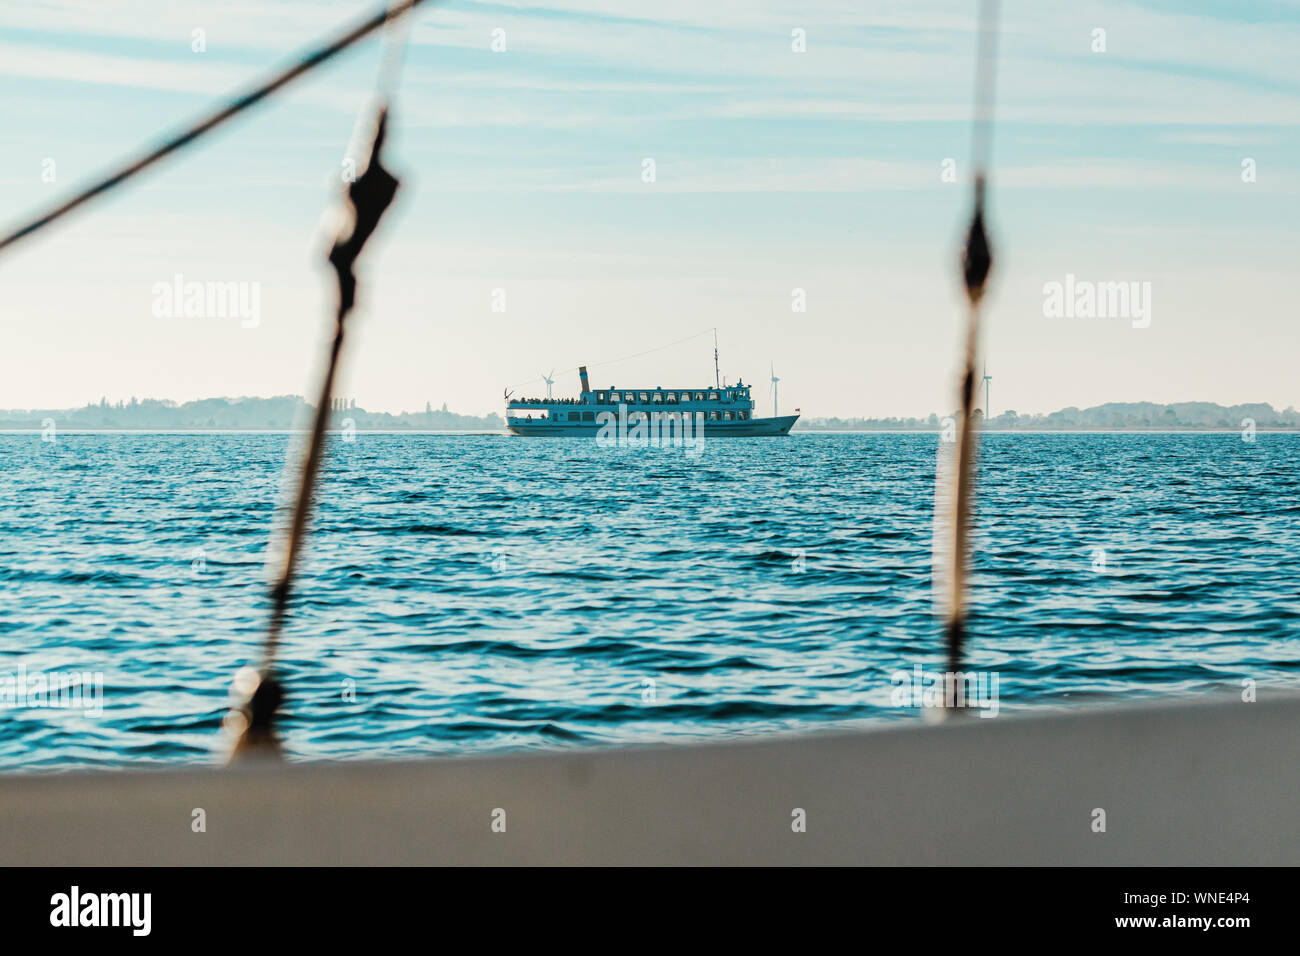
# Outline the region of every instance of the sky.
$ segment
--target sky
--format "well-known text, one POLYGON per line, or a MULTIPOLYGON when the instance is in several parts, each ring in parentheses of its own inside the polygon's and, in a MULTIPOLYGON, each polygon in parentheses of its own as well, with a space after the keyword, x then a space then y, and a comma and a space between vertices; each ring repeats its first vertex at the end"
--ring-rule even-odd
MULTIPOLYGON (((450 2, 423 8, 412 27, 393 107, 389 165, 403 181, 396 203, 367 253, 342 392, 370 410, 501 411, 503 388, 539 395, 552 368, 557 396, 577 393, 576 365, 587 364, 595 387, 694 387, 712 381, 715 327, 723 377, 757 383, 761 412, 770 410, 769 368, 780 378, 780 408, 810 416, 920 416, 953 408, 963 303, 957 261, 969 209, 975 0, 807 0, 450 2)), ((982 336, 993 410, 1029 413, 1115 401, 1300 404, 1300 1, 1002 2, 989 203, 995 259, 982 336), (1070 283, 1137 283, 1148 315, 1048 316, 1046 288, 1070 283)), ((334 295, 324 263, 324 216, 337 200, 352 133, 376 91, 381 45, 368 41, 185 153, 0 256, 0 408, 60 408, 116 400, 308 393, 334 295), (258 319, 159 314, 159 287, 184 282, 237 282, 257 292, 258 319)), ((0 232, 367 12, 376 1, 6 0, 0 7, 0 232)))

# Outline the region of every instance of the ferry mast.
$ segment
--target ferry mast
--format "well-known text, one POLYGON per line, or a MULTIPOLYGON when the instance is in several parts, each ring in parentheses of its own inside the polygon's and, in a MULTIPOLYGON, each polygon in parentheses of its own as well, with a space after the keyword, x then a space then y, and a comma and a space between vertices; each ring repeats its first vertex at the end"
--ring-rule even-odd
POLYGON ((715 347, 714 351, 715 365, 715 388, 720 389, 720 375, 718 361, 718 356, 717 333, 715 327, 714 331, 715 347))

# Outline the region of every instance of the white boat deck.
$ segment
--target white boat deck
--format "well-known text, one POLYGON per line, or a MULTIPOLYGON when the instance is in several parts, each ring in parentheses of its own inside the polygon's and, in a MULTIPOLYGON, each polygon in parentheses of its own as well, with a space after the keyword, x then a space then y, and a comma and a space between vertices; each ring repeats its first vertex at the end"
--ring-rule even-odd
POLYGON ((1233 699, 1074 711, 743 742, 396 762, 263 765, 225 768, 0 777, 0 862, 10 865, 451 864, 1029 864, 1248 865, 1300 864, 1300 697, 1244 702, 1233 699), (206 833, 193 833, 193 809, 206 811, 206 833), (794 809, 806 811, 807 832, 792 832, 794 809), (1094 808, 1106 810, 1106 833, 1093 832, 1094 808), (505 810, 505 833, 491 828, 496 809, 505 810))

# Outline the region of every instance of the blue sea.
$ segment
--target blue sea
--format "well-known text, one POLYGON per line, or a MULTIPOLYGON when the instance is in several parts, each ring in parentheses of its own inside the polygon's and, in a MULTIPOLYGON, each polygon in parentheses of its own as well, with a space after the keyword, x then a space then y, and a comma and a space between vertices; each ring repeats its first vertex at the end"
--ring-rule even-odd
MULTIPOLYGON (((332 437, 315 520, 280 658, 287 699, 280 726, 293 759, 373 758, 723 738, 923 719, 923 709, 897 703, 893 674, 945 667, 930 585, 936 434, 797 434, 786 439, 712 440, 698 456, 679 449, 608 449, 588 439, 359 433, 352 442, 332 437)), ((1243 682, 1295 687, 1300 677, 1300 436, 1289 434, 1051 434, 988 434, 981 442, 968 667, 998 675, 1001 713, 1163 696, 1242 692, 1243 682)), ((264 559, 291 440, 286 434, 37 434, 0 434, 0 674, 102 673, 102 712, 10 705, 0 712, 0 770, 211 762, 218 755, 233 674, 258 656, 268 613, 264 559)))

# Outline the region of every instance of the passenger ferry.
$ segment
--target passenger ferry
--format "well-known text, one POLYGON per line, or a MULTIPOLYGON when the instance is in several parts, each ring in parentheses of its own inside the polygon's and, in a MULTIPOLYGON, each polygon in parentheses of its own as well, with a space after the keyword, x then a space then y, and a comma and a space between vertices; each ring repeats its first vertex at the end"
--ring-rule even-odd
POLYGON ((511 434, 549 437, 572 436, 595 436, 608 424, 622 420, 634 426, 641 420, 648 424, 668 420, 667 416, 689 416, 693 425, 699 424, 708 437, 786 436, 800 415, 756 417, 750 386, 738 381, 735 385, 698 388, 621 388, 615 386, 594 390, 590 387, 587 368, 579 367, 581 394, 575 399, 536 399, 514 398, 506 391, 506 425, 511 434))

